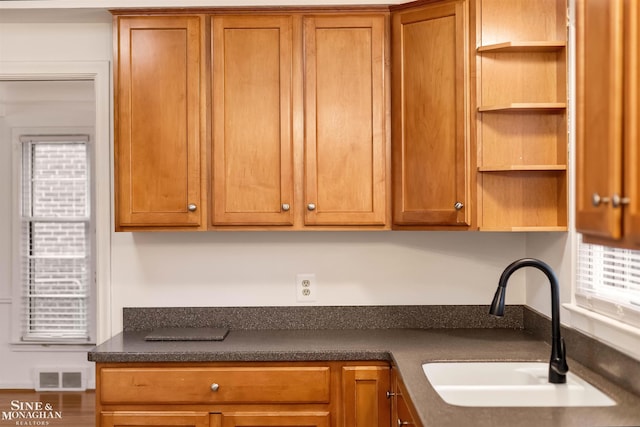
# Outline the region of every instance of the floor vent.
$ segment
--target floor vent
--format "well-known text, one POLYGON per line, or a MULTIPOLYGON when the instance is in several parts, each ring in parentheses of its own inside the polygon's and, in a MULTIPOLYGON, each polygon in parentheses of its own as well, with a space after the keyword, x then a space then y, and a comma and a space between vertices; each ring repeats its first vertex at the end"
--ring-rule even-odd
POLYGON ((48 369, 36 369, 36 391, 82 391, 86 390, 86 380, 84 370, 80 368, 81 369, 66 369, 62 370, 48 369))

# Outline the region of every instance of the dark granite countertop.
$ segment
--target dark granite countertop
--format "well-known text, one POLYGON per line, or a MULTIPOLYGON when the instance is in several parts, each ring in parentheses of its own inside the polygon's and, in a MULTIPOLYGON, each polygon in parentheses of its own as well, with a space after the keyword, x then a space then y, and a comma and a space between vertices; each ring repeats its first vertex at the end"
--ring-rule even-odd
POLYGON ((422 371, 422 363, 433 361, 549 361, 550 346, 522 329, 386 329, 236 330, 232 328, 223 342, 152 342, 143 340, 148 331, 135 330, 124 332, 93 349, 89 354, 89 360, 97 362, 182 362, 241 361, 327 361, 334 360, 357 361, 386 360, 396 365, 413 403, 424 426, 436 426, 440 427, 469 425, 478 426, 640 426, 640 397, 622 388, 571 358, 571 347, 568 348, 569 364, 571 370, 603 391, 617 402, 617 406, 590 408, 485 408, 453 406, 445 403, 431 386, 422 371))

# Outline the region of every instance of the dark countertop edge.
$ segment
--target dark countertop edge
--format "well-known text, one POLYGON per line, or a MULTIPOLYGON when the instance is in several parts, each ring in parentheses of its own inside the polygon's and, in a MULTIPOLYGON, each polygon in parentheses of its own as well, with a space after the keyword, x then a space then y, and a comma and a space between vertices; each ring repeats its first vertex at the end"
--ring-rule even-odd
POLYGON ((445 361, 535 361, 548 362, 549 346, 542 340, 523 330, 493 329, 426 330, 404 329, 405 330, 335 331, 236 331, 236 337, 231 330, 227 350, 201 351, 196 344, 192 350, 172 347, 170 343, 163 345, 142 341, 142 332, 120 333, 110 343, 89 353, 89 360, 104 363, 155 363, 259 362, 386 361, 396 367, 423 426, 455 427, 473 421, 474 425, 491 426, 502 425, 508 418, 513 426, 572 426, 597 425, 640 426, 639 396, 569 358, 569 364, 572 371, 602 390, 618 402, 618 406, 606 408, 502 408, 498 407, 482 408, 450 405, 443 401, 424 376, 421 365, 428 362, 445 361), (359 347, 348 348, 354 338, 372 344, 370 349, 359 347), (255 350, 262 345, 273 345, 273 339, 282 349, 255 350), (127 347, 148 346, 154 351, 126 351, 127 347), (318 344, 329 348, 308 351, 303 348, 318 344), (469 345, 478 351, 468 352, 469 345))
POLYGON ((349 350, 321 351, 269 351, 251 350, 249 351, 195 352, 178 353, 174 352, 127 352, 123 353, 117 352, 89 352, 88 360, 97 363, 161 363, 184 362, 196 363, 219 362, 302 362, 347 361, 384 361, 393 362, 392 354, 388 351, 349 350))

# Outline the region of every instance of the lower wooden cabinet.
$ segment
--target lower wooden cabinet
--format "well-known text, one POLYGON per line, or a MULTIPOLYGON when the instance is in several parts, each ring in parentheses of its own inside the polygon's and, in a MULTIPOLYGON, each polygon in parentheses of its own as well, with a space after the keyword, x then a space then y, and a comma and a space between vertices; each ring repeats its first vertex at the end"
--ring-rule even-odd
MULTIPOLYGON (((220 415, 221 427, 297 427, 301 426, 308 427, 331 427, 330 415, 329 412, 308 413, 304 412, 275 413, 240 413, 226 414, 224 413, 220 415)), ((211 418, 215 418, 215 413, 211 418)))
POLYGON ((262 363, 245 362, 237 363, 98 363, 96 367, 97 395, 97 427, 142 427, 147 426, 174 427, 389 427, 391 420, 391 406, 386 394, 390 391, 390 366, 384 362, 321 362, 295 363, 276 362, 262 363))
POLYGON ((391 377, 392 386, 391 399, 391 426, 403 426, 422 427, 422 424, 417 421, 417 417, 414 415, 415 411, 410 401, 406 397, 406 391, 402 380, 398 376, 394 368, 391 377))
POLYGON ((142 411, 118 411, 116 412, 103 412, 99 418, 99 425, 103 427, 144 427, 148 426, 167 427, 209 427, 210 414, 205 412, 186 412, 142 411))
POLYGON ((342 391, 344 410, 344 427, 383 427, 389 425, 390 402, 386 395, 390 389, 390 368, 386 366, 348 366, 342 368, 342 391))

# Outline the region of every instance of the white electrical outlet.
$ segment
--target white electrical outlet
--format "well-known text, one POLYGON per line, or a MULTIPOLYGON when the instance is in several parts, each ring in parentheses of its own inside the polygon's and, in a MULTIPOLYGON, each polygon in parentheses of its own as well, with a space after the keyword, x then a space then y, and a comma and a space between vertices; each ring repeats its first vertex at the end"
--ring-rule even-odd
POLYGON ((312 302, 316 301, 317 291, 316 282, 316 278, 315 274, 296 274, 296 298, 298 302, 312 302))

